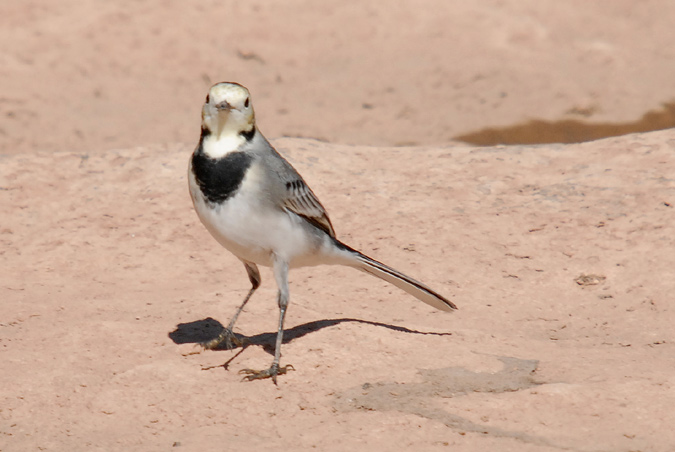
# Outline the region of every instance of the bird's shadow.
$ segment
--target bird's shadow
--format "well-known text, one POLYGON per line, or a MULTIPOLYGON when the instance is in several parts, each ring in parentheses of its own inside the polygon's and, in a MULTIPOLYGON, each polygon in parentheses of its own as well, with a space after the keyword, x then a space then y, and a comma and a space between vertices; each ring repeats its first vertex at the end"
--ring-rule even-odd
MULTIPOLYGON (((283 343, 288 343, 314 332, 343 323, 350 322, 365 324, 388 329, 402 333, 441 336, 452 336, 450 332, 429 332, 414 330, 405 327, 378 322, 352 318, 339 318, 337 319, 327 319, 314 321, 295 326, 284 330, 283 343)), ((219 337, 226 328, 219 321, 209 317, 204 319, 191 322, 178 324, 175 330, 168 334, 169 338, 176 344, 182 344, 191 343, 203 345, 219 337)), ((230 344, 230 346, 224 343, 218 345, 212 350, 234 350, 241 348, 239 352, 224 364, 221 366, 227 368, 230 362, 249 346, 253 345, 260 346, 268 353, 273 355, 277 332, 266 332, 250 336, 237 333, 233 333, 241 345, 230 344)))

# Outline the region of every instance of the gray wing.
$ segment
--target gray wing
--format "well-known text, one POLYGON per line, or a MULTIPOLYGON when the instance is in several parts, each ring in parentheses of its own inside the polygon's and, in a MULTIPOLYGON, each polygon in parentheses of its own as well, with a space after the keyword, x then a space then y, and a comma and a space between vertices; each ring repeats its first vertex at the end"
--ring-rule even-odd
POLYGON ((257 154, 267 168, 277 174, 278 178, 273 183, 275 187, 271 190, 275 195, 275 201, 279 203, 282 208, 301 217, 330 236, 335 238, 335 232, 325 209, 294 167, 281 155, 271 145, 261 134, 257 133, 254 139, 260 141, 252 143, 251 151, 257 154))
POLYGON ((332 237, 335 237, 335 232, 328 216, 324 208, 316 196, 301 178, 299 178, 285 183, 286 191, 286 195, 283 200, 283 207, 289 211, 303 218, 316 227, 322 230, 332 237))

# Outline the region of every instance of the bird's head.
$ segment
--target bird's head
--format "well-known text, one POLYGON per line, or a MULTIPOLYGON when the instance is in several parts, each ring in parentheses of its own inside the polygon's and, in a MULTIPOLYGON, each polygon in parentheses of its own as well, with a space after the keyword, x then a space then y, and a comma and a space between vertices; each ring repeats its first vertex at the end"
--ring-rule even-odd
POLYGON ((232 137, 251 132, 255 126, 255 116, 248 89, 236 83, 222 82, 211 86, 202 110, 202 128, 206 129, 218 139, 232 137))

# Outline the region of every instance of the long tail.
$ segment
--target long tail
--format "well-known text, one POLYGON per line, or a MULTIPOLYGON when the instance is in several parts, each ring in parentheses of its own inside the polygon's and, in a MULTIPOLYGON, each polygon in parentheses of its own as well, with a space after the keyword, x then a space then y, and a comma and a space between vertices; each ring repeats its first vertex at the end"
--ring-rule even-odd
POLYGON ((390 283, 422 301, 440 310, 447 311, 457 310, 457 306, 453 303, 424 284, 397 271, 392 268, 361 253, 339 242, 340 246, 347 250, 352 252, 357 261, 350 263, 354 268, 370 274, 390 283))

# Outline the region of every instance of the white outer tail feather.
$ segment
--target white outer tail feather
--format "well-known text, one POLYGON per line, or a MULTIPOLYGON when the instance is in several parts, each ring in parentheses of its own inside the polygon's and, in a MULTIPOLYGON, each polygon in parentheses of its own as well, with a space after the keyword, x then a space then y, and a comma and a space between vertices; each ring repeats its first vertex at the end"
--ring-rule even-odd
POLYGON ((423 302, 440 310, 447 311, 452 311, 457 309, 456 305, 424 284, 409 277, 355 250, 351 250, 356 254, 358 264, 353 266, 357 269, 377 277, 403 290, 423 302))

